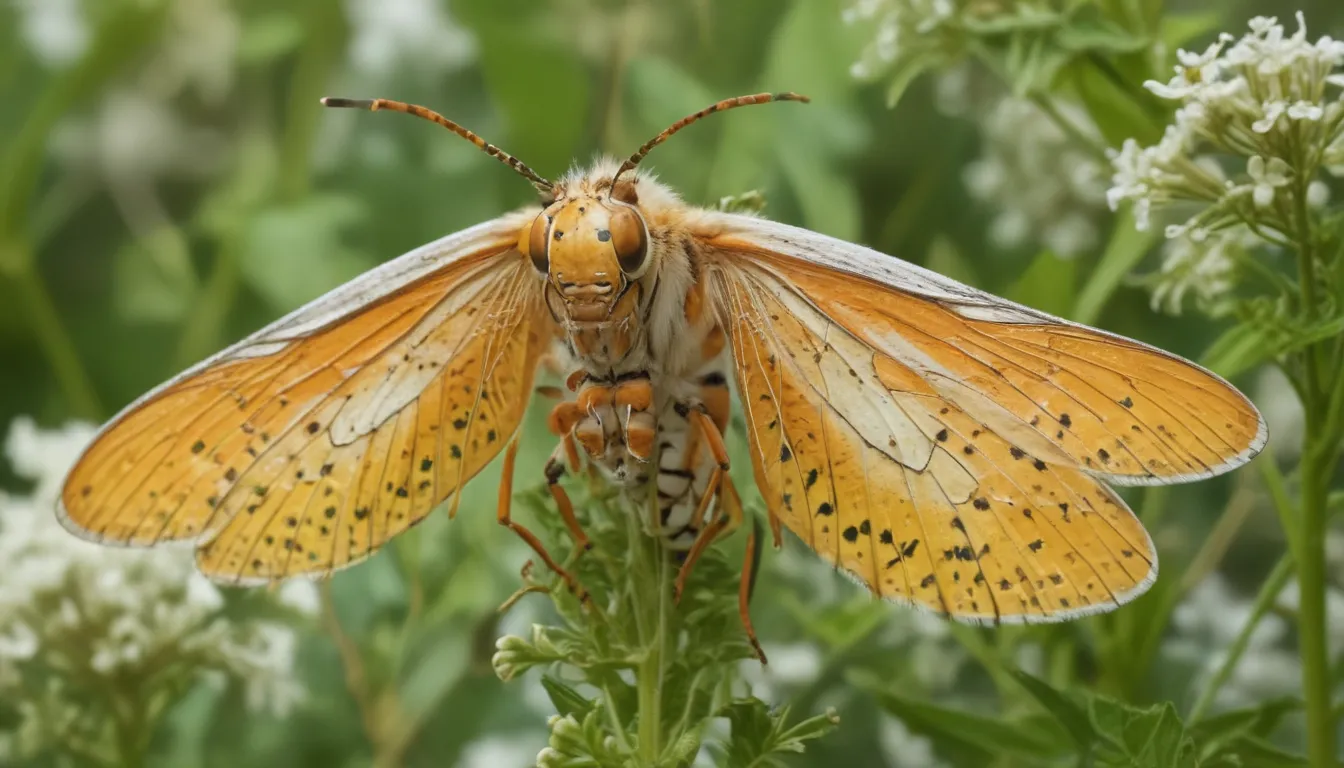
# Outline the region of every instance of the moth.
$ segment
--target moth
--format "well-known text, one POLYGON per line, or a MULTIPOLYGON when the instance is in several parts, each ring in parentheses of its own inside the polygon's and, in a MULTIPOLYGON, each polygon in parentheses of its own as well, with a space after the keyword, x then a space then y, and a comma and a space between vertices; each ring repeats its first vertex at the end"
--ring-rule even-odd
POLYGON ((707 114, 801 96, 783 92, 721 101, 670 126, 622 163, 602 159, 553 182, 440 114, 398 101, 325 99, 326 106, 407 112, 449 128, 530 180, 541 202, 430 243, 368 272, 175 377, 133 403, 101 430, 66 479, 58 512, 66 529, 95 542, 138 546, 176 540, 194 541, 199 570, 227 584, 265 583, 296 575, 323 576, 361 561, 446 501, 454 514, 462 487, 502 451, 505 457, 498 517, 576 590, 580 588, 533 534, 509 516, 509 497, 522 420, 543 359, 566 360, 568 389, 547 420, 558 441, 545 477, 575 542, 588 545, 559 480, 585 461, 621 487, 657 496, 656 534, 684 555, 678 587, 701 550, 744 518, 724 444, 733 383, 745 421, 755 482, 764 499, 777 545, 782 527, 879 596, 973 622, 1053 622, 1109 610, 1144 592, 1158 573, 1153 541, 1111 485, 1164 484, 1212 477, 1245 463, 1266 444, 1266 425, 1248 398, 1208 370, 1151 346, 1035 311, 868 248, 762 218, 695 207, 638 167, 652 148, 707 114))

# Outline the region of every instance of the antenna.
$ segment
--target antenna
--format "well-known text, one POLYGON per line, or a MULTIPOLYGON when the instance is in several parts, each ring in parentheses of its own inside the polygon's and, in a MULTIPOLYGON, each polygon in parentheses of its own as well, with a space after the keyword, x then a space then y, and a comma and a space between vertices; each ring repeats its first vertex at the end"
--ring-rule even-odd
POLYGON ((421 106, 385 99, 375 99, 363 100, 333 97, 324 97, 319 101, 323 106, 335 108, 351 108, 372 111, 385 110, 410 114, 437 123, 472 143, 487 154, 499 160, 530 181, 541 192, 549 194, 553 189, 553 184, 535 172, 521 161, 485 140, 473 132, 433 111, 421 106))
POLYGON ((808 97, 791 92, 781 93, 762 93, 737 97, 720 101, 704 109, 680 119, 643 145, 620 166, 612 180, 613 190, 617 180, 625 173, 634 169, 651 150, 685 127, 711 114, 744 106, 768 103, 775 101, 793 101, 805 103, 811 102, 808 97))

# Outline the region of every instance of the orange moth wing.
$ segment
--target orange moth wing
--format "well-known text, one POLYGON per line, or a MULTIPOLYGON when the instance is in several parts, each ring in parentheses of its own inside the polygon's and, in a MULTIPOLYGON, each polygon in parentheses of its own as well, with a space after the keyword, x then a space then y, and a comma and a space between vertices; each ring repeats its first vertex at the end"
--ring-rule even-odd
POLYGON ((323 575, 363 559, 457 493, 513 437, 527 405, 537 362, 554 332, 530 263, 514 248, 519 230, 530 217, 522 213, 501 218, 428 244, 356 279, 171 380, 128 407, 100 432, 68 476, 61 498, 61 520, 70 531, 93 541, 145 546, 168 540, 194 541, 200 570, 218 580, 237 583, 265 582, 297 574, 323 575))
POLYGON ((973 621, 1057 621, 1114 607, 1141 593, 1157 575, 1152 541, 1124 502, 1104 485, 1182 482, 1218 474, 1248 461, 1266 442, 1265 424, 1252 404, 1228 383, 1192 363, 1146 345, 1036 312, 874 251, 803 230, 749 217, 723 214, 704 221, 700 235, 713 257, 710 280, 730 341, 758 481, 770 511, 814 549, 880 594, 973 621))

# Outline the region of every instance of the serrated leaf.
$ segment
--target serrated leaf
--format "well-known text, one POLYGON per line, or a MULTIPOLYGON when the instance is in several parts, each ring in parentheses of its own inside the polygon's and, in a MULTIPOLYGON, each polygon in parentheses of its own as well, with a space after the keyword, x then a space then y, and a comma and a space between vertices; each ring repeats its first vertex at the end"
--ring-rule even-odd
POLYGON ((1100 739, 1096 752, 1097 764, 1128 768, 1136 765, 1148 768, 1195 768, 1196 756, 1194 745, 1187 735, 1174 707, 1170 702, 1143 709, 1132 707, 1098 695, 1090 701, 1088 711, 1090 723, 1100 739))
POLYGON ((594 708, 594 703, 586 698, 575 689, 562 681, 548 674, 542 674, 541 683, 557 712, 560 716, 574 715, 576 719, 582 719, 594 708))
POLYGON ((804 753, 806 742, 823 736, 836 728, 840 721, 833 711, 809 718, 791 727, 786 727, 789 711, 787 707, 772 711, 763 701, 754 698, 735 700, 723 706, 717 714, 730 722, 730 739, 725 752, 725 764, 731 768, 752 768, 756 766, 780 764, 771 754, 804 753))
POLYGON ((1046 710, 1050 712, 1069 734, 1079 748, 1086 749, 1097 737, 1084 707, 1069 698, 1062 692, 1057 690, 1044 681, 1022 670, 1014 670, 1012 675, 1046 710))
POLYGON ((1074 321, 1088 325, 1095 324, 1106 304, 1126 277, 1150 250, 1160 235, 1153 231, 1139 231, 1134 226, 1132 213, 1128 208, 1117 215, 1110 239, 1100 259, 1079 294, 1070 317, 1074 321))

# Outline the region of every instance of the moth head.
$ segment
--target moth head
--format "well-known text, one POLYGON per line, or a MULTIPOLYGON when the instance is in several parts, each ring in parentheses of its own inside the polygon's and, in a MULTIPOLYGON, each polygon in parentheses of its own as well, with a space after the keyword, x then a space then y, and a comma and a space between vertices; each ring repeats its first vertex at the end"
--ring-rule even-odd
POLYGON ((618 306, 630 288, 650 267, 650 236, 647 224, 632 194, 623 199, 613 194, 562 198, 546 207, 520 235, 519 249, 547 279, 563 306, 564 313, 573 320, 587 322, 612 320, 618 306))

